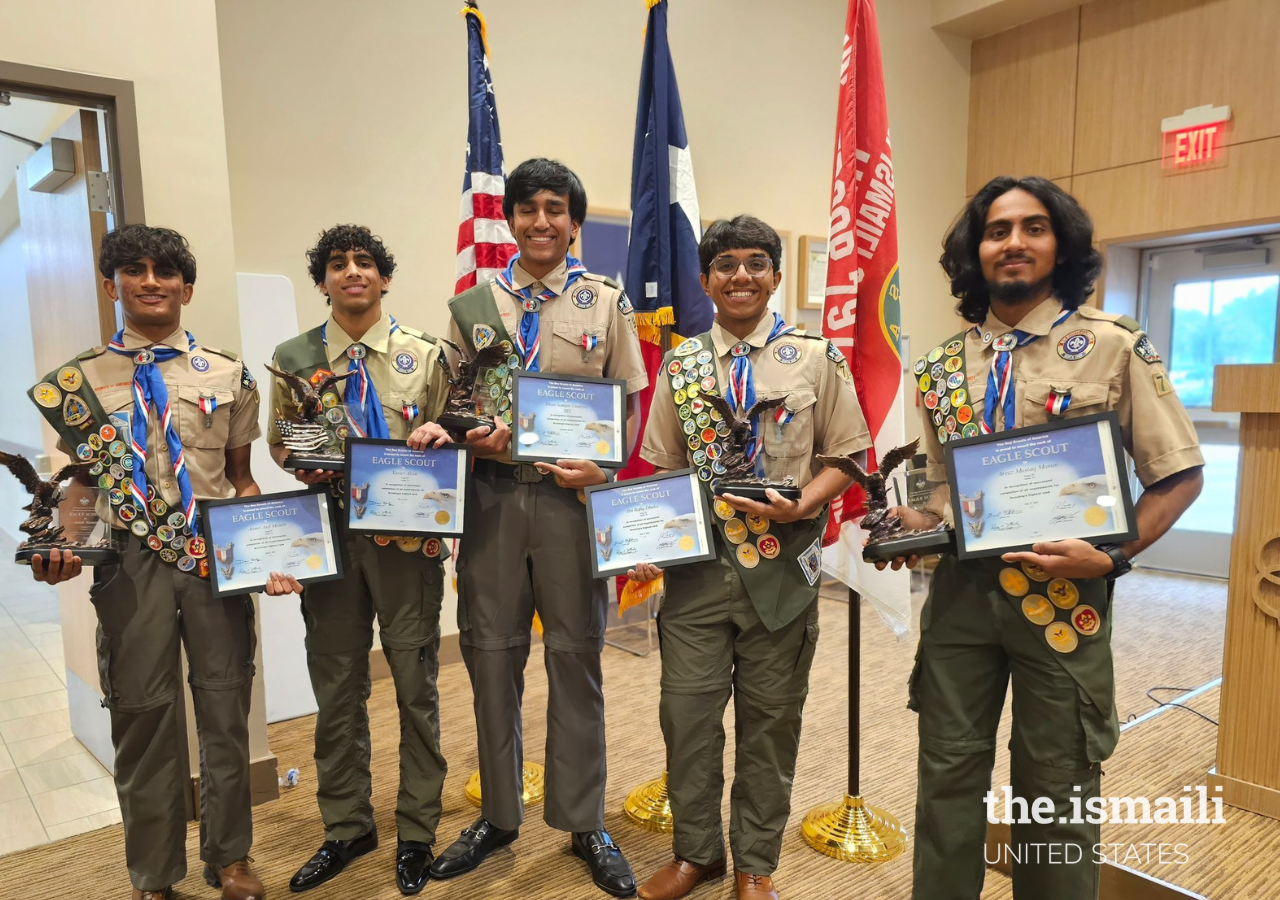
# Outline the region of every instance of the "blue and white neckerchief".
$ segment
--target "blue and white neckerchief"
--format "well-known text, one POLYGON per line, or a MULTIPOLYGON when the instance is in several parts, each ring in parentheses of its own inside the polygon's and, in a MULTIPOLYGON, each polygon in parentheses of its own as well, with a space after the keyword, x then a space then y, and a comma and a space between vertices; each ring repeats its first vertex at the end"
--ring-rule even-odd
MULTIPOLYGON (((167 346, 158 346, 132 351, 124 348, 122 328, 113 337, 107 346, 110 352, 133 358, 135 369, 132 388, 134 404, 130 430, 131 450, 134 461, 130 492, 137 510, 150 522, 154 523, 147 496, 147 480, 145 465, 148 455, 147 421, 149 409, 154 407, 160 418, 160 430, 164 435, 175 477, 179 486, 186 528, 191 535, 199 534, 196 504, 181 441, 174 426, 168 389, 158 369, 157 363, 167 361, 179 356, 181 351, 167 346)), ((188 352, 195 351, 196 343, 190 332, 184 332, 189 342, 188 352)))
MULTIPOLYGON (((517 253, 510 260, 505 268, 497 274, 495 280, 501 288, 519 300, 524 311, 515 341, 524 369, 531 372, 539 372, 540 330, 540 311, 542 303, 555 298, 570 288, 588 270, 581 262, 570 255, 566 255, 567 277, 563 290, 558 293, 546 286, 535 298, 531 287, 516 288, 513 279, 513 269, 521 254, 517 253)), ((594 338, 592 347, 588 348, 584 337, 584 353, 594 348, 594 338)))
MULTIPOLYGON (((346 352, 349 358, 348 371, 356 371, 356 376, 345 380, 344 401, 348 410, 348 418, 354 432, 360 437, 367 436, 380 439, 389 439, 389 431, 382 413, 381 401, 374 383, 368 372, 365 361, 369 348, 363 342, 355 342, 346 352), (351 410, 359 410, 360 422, 351 415, 351 410)), ((322 343, 328 354, 327 321, 322 326, 321 333, 322 343)), ((400 329, 394 318, 390 316, 389 336, 400 329)))
MULTIPOLYGON (((1014 329, 995 340, 992 345, 996 352, 988 377, 983 409, 982 433, 989 434, 995 430, 995 413, 998 406, 1002 411, 1004 429, 1012 428, 1016 418, 1016 393, 1013 380, 1012 351, 1036 341, 1041 336, 1014 329)), ((1050 327, 1050 332, 1074 313, 1075 309, 1064 310, 1050 327)), ((1065 411, 1070 401, 1069 396, 1063 400, 1061 411, 1065 411)), ((975 332, 981 334, 981 326, 975 326, 975 332)))
MULTIPOLYGON (((724 397, 737 411, 746 412, 756 403, 756 397, 753 375, 753 368, 750 358, 752 347, 745 341, 740 341, 729 348, 732 358, 728 388, 724 397)), ((794 326, 789 326, 778 313, 773 312, 774 323, 764 343, 766 347, 777 338, 795 331, 794 326)), ((753 441, 747 459, 754 460, 759 452, 763 439, 763 433, 756 421, 751 421, 753 441)), ((785 409, 784 404, 775 415, 776 428, 784 428, 795 414, 785 409)))

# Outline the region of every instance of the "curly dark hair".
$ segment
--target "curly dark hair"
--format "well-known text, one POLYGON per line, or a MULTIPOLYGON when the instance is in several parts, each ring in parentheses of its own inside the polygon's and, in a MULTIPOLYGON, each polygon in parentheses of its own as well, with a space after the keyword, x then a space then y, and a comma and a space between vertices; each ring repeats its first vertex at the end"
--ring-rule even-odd
POLYGON ((309 274, 317 287, 324 284, 328 262, 334 252, 344 253, 356 250, 364 250, 373 258, 381 278, 391 278, 396 267, 395 258, 387 249, 380 238, 372 233, 368 227, 354 224, 336 225, 321 233, 316 245, 306 252, 309 274))
POLYGON ((755 217, 743 214, 730 220, 720 219, 712 223, 704 233, 698 249, 701 273, 708 276, 713 260, 725 251, 735 249, 761 249, 769 255, 775 272, 780 271, 782 246, 780 236, 770 225, 755 217))
POLYGON ((185 284, 194 284, 196 279, 196 261, 189 249, 188 241, 175 230, 138 224, 127 224, 105 234, 101 239, 98 267, 104 278, 113 279, 116 271, 124 266, 149 258, 156 264, 172 267, 181 273, 185 284))
POLYGON ((962 318, 979 325, 985 320, 990 304, 990 295, 979 257, 979 246, 982 240, 990 207, 997 198, 1014 189, 1020 189, 1034 196, 1047 209, 1057 246, 1058 259, 1052 275, 1055 294, 1067 309, 1078 308, 1093 292, 1095 283, 1102 270, 1102 257, 1092 244, 1093 224, 1088 214, 1073 197, 1049 180, 1034 176, 1019 178, 999 176, 985 184, 961 211, 945 236, 940 264, 951 281, 951 294, 960 300, 957 308, 962 318))
POLYGON ((588 202, 584 186, 578 176, 570 169, 558 161, 544 158, 533 158, 520 163, 507 179, 503 199, 503 215, 509 221, 513 219, 515 205, 529 200, 543 190, 568 198, 571 221, 581 224, 586 219, 588 202))

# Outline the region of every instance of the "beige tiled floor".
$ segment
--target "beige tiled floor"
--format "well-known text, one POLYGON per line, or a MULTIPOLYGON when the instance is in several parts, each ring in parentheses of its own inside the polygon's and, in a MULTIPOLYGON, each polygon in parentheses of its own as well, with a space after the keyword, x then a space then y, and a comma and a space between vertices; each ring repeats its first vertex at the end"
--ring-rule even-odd
POLYGON ((112 777, 71 733, 69 718, 61 628, 55 591, 32 581, 28 570, 12 565, 13 542, 0 531, 0 659, 0 855, 119 823, 120 811, 112 777))

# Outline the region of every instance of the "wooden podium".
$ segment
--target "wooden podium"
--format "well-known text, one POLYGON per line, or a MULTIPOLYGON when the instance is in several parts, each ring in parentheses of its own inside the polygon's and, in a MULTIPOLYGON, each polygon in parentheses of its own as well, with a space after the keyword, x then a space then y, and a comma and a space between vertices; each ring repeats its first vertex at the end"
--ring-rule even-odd
POLYGON ((1224 803, 1274 818, 1280 818, 1280 364, 1268 365, 1222 365, 1216 367, 1213 410, 1240 413, 1240 462, 1235 530, 1232 539, 1216 765, 1209 775, 1209 790, 1219 786, 1224 803))

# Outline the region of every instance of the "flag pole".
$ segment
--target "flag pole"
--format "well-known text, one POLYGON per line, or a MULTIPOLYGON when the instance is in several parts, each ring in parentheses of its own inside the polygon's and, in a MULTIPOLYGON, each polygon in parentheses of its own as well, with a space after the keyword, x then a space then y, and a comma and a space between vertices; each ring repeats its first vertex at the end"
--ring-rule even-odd
POLYGON ((849 619, 848 642, 849 681, 848 762, 847 791, 842 801, 820 805, 810 810, 801 822, 801 835, 808 845, 822 854, 847 862, 878 863, 895 858, 905 850, 906 835, 897 819, 885 810, 867 804, 861 794, 860 773, 860 691, 861 597, 857 590, 849 587, 848 598, 849 619))

